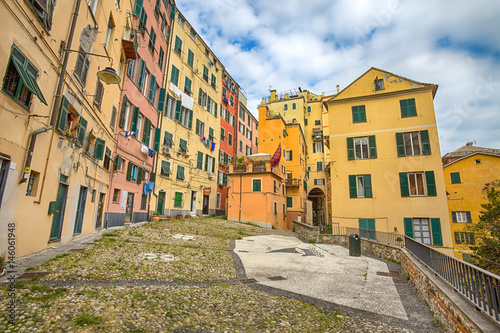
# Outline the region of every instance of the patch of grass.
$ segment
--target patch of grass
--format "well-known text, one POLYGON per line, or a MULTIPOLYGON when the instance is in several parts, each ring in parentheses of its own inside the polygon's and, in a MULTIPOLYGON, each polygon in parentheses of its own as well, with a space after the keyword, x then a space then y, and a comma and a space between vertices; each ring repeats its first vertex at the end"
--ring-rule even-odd
POLYGON ((39 286, 42 291, 39 292, 49 292, 49 294, 47 294, 37 297, 31 298, 34 300, 42 301, 43 302, 47 302, 53 300, 62 296, 67 292, 67 288, 58 288, 54 290, 51 289, 53 288, 43 286, 39 286), (49 289, 47 291, 46 287, 47 288, 49 289))
POLYGON ((75 324, 78 326, 94 325, 99 324, 103 321, 103 318, 90 313, 87 311, 85 311, 76 317, 74 319, 75 324))
POLYGON ((52 291, 52 288, 47 286, 39 285, 33 285, 28 288, 33 292, 40 292, 42 293, 47 292, 47 293, 52 291))
POLYGON ((401 262, 396 260, 392 258, 385 258, 384 256, 384 260, 386 260, 392 262, 396 264, 401 265, 401 262))
POLYGON ((314 238, 312 238, 308 240, 309 243, 314 244, 316 243, 316 239, 314 238))
POLYGON ((134 299, 140 300, 144 300, 147 299, 147 296, 141 293, 137 293, 133 295, 134 299))
POLYGON ((36 265, 35 267, 29 267, 24 271, 26 272, 35 271, 36 269, 35 270, 36 265))

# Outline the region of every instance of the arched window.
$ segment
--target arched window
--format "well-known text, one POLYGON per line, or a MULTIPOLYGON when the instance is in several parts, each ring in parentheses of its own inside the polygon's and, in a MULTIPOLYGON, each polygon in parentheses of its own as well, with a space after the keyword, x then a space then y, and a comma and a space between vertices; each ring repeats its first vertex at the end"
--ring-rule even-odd
POLYGON ((308 106, 307 108, 307 112, 310 113, 311 113, 311 106, 308 106))
POLYGON ((293 103, 292 105, 292 109, 295 110, 296 108, 296 103, 293 103))
POLYGON ((288 105, 286 104, 284 104, 284 111, 287 111, 288 109, 288 105))

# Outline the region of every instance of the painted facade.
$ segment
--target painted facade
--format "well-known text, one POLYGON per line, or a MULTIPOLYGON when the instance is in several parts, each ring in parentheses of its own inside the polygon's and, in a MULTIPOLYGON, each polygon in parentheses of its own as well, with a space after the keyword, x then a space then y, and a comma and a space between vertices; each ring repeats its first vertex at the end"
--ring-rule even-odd
POLYGON ((473 234, 463 231, 464 226, 468 223, 473 223, 479 220, 480 211, 482 210, 481 204, 487 203, 483 191, 484 185, 492 181, 500 179, 500 149, 493 149, 473 146, 471 142, 465 146, 461 147, 454 151, 443 156, 443 168, 445 185, 447 194, 449 215, 455 257, 467 260, 469 255, 474 252, 468 246, 474 244, 474 238, 473 234))
POLYGON ((153 183, 156 179, 154 169, 155 158, 158 154, 161 134, 159 123, 164 106, 165 94, 164 81, 170 38, 171 23, 176 11, 174 4, 167 1, 146 1, 136 0, 132 12, 128 13, 125 31, 121 37, 124 47, 134 48, 133 52, 124 53, 127 57, 126 75, 124 75, 123 88, 114 134, 117 144, 112 156, 114 163, 113 172, 110 178, 110 191, 107 200, 106 225, 109 227, 148 220, 149 202, 150 191, 145 190, 145 184, 153 183))
POLYGON ((332 224, 344 227, 361 228, 361 236, 375 238, 375 231, 405 234, 449 254, 454 253, 447 208, 446 192, 441 163, 439 143, 433 101, 438 85, 417 82, 376 68, 371 68, 333 98, 325 102, 329 116, 329 123, 336 125, 330 128, 330 162, 332 205, 332 224))
POLYGON ((162 215, 168 216, 205 215, 216 215, 218 157, 220 146, 220 103, 222 96, 222 80, 223 66, 178 10, 173 25, 169 59, 165 81, 167 90, 164 113, 160 121, 163 140, 160 143, 160 153, 157 164, 155 188, 151 197, 151 207, 162 215))
POLYGON ((72 1, 68 2, 3 2, 0 18, 6 27, 0 52, 0 72, 4 73, 0 98, 0 150, 1 162, 0 187, 0 253, 5 251, 8 226, 14 226, 16 241, 15 257, 19 257, 70 241, 103 226, 105 201, 109 191, 109 180, 112 163, 110 156, 115 147, 113 124, 121 89, 117 84, 106 85, 96 74, 107 67, 114 67, 123 78, 123 54, 121 46, 120 30, 125 24, 129 3, 123 2, 119 8, 114 2, 72 1), (39 5, 47 7, 40 10, 39 5))

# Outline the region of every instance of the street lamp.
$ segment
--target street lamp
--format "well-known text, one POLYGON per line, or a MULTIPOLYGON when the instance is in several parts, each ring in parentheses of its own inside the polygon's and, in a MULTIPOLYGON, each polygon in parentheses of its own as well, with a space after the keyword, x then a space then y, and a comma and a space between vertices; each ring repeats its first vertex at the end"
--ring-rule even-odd
MULTIPOLYGON (((100 80, 104 81, 107 85, 112 84, 117 84, 120 82, 120 78, 112 67, 111 67, 107 67, 102 70, 97 72, 97 75, 100 80)), ((107 55, 102 55, 83 51, 77 50, 63 49, 63 52, 71 52, 82 53, 82 54, 95 56, 109 58, 107 59, 111 61, 111 66, 113 65, 113 59, 107 55)))

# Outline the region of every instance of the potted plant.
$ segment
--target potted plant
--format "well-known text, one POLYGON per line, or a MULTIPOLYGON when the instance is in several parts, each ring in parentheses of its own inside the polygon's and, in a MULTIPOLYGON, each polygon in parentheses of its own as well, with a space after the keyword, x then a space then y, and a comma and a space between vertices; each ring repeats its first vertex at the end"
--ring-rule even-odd
POLYGON ((153 222, 159 221, 159 215, 158 213, 154 213, 153 215, 152 213, 151 220, 151 221, 155 221, 153 222))

